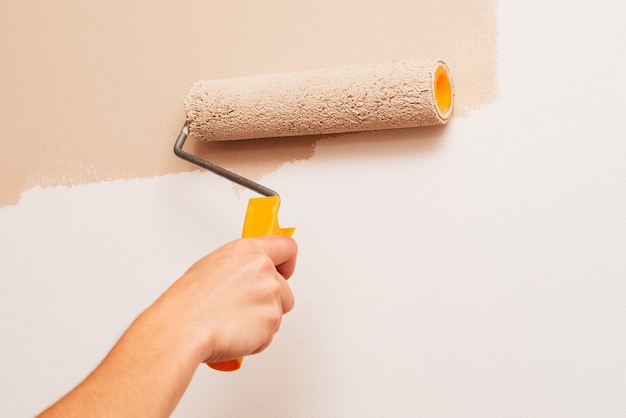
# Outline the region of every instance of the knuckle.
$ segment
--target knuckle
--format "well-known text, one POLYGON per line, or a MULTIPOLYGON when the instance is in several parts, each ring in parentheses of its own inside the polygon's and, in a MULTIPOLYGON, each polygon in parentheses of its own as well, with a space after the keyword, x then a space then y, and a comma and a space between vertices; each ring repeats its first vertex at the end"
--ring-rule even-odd
POLYGON ((265 272, 273 272, 277 269, 276 268, 272 260, 268 257, 263 257, 259 259, 259 263, 258 267, 260 271, 265 272))
POLYGON ((280 295, 281 286, 279 282, 273 277, 269 277, 263 281, 262 289, 264 295, 273 299, 280 295))
POLYGON ((274 308, 269 310, 266 314, 265 319, 266 324, 268 329, 274 333, 279 329, 282 317, 282 311, 279 306, 274 306, 274 308))
POLYGON ((257 257, 257 258, 250 260, 249 268, 258 276, 263 278, 270 277, 273 279, 276 272, 276 268, 272 261, 269 257, 257 257))

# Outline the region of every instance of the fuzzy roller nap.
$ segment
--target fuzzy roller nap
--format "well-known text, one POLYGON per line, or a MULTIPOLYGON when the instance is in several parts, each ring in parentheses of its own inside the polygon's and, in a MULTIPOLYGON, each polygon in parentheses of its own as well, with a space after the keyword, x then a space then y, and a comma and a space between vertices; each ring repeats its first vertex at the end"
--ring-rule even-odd
MULTIPOLYGON (((191 88, 185 101, 187 119, 174 147, 175 155, 265 196, 249 199, 241 237, 250 238, 266 235, 292 235, 294 228, 280 228, 277 217, 280 200, 275 191, 184 151, 183 146, 189 134, 203 141, 228 140, 310 135, 412 127, 447 123, 452 111, 453 93, 447 67, 442 61, 402 61, 378 64, 347 66, 330 69, 197 82, 191 88)), ((242 358, 209 364, 212 368, 223 371, 233 371, 241 368, 242 358)))
POLYGON ((218 80, 199 81, 190 88, 185 104, 190 133, 201 141, 213 141, 323 134, 411 127, 442 124, 447 122, 451 114, 453 101, 452 87, 446 66, 441 60, 421 61, 410 60, 385 63, 347 66, 325 69, 218 80))

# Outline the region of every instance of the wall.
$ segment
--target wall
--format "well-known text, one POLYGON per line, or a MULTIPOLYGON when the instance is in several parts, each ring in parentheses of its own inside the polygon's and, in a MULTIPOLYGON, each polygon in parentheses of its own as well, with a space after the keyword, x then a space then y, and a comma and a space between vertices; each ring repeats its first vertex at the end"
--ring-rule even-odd
POLYGON ((451 70, 459 75, 477 70, 484 83, 457 77, 459 113, 447 127, 364 133, 275 143, 281 150, 277 159, 233 146, 220 149, 225 154, 244 153, 240 161, 224 160, 282 193, 281 224, 296 227, 300 253, 297 275, 290 281, 297 299, 269 350, 247 358, 242 371, 222 375, 202 366, 173 416, 276 417, 483 416, 623 416, 626 411, 626 303, 626 222, 626 142, 624 60, 621 45, 626 8, 622 4, 585 6, 562 2, 506 2, 497 8, 497 67, 495 63, 495 3, 477 1, 484 13, 455 3, 340 3, 273 2, 267 9, 249 2, 204 5, 192 0, 165 8, 140 3, 107 5, 87 2, 82 6, 23 1, 2 17, 2 47, 13 59, 3 63, 3 149, 2 187, 4 207, 0 209, 0 295, 2 416, 31 416, 76 384, 94 367, 133 318, 197 258, 238 235, 248 193, 173 159, 170 148, 183 117, 180 104, 187 86, 196 79, 399 58, 409 55, 414 45, 434 45, 452 55, 451 70), (463 28, 443 41, 434 36, 438 15, 457 19, 445 28, 463 28), (66 61, 65 69, 49 65, 66 61), (52 142, 65 152, 56 155, 52 142), (107 158, 84 159, 93 153, 107 158))

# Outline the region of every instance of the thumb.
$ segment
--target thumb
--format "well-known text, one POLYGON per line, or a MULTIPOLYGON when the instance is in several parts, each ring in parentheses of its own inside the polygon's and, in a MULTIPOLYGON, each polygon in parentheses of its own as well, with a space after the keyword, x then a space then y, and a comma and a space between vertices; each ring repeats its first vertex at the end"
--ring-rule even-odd
POLYGON ((282 236, 264 236, 256 238, 261 243, 266 253, 274 263, 278 272, 287 280, 294 272, 296 263, 298 248, 296 241, 290 237, 282 236))

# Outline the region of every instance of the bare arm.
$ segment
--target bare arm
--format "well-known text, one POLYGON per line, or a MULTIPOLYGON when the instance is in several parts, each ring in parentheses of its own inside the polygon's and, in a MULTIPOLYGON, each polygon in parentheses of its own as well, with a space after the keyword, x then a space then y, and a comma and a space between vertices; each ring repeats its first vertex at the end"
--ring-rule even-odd
POLYGON ((185 391, 198 365, 202 363, 228 360, 260 352, 269 345, 280 324, 282 315, 292 309, 295 301, 286 281, 294 271, 297 251, 295 241, 286 237, 263 237, 233 241, 198 261, 134 321, 98 367, 72 391, 41 414, 40 417, 166 417, 170 415, 185 391))

